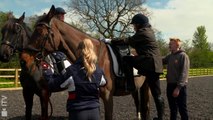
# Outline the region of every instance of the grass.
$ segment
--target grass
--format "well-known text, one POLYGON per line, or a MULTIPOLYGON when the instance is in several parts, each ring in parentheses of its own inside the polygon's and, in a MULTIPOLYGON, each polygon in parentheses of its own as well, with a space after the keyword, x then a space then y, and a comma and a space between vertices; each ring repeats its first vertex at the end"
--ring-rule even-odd
POLYGON ((15 87, 15 84, 0 84, 0 88, 11 88, 15 87))
MULTIPOLYGON (((11 88, 15 87, 14 80, 15 79, 9 78, 0 78, 0 88, 11 88)), ((18 87, 21 87, 20 83, 19 85, 18 83, 18 87)))
POLYGON ((0 78, 0 82, 14 82, 14 79, 6 78, 0 78))

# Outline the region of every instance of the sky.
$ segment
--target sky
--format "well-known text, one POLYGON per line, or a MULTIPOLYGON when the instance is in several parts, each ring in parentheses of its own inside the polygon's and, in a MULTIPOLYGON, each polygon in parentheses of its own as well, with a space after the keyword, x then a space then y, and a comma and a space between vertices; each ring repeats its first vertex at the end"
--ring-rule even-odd
MULTIPOLYGON (((168 42, 169 38, 172 37, 177 37, 184 41, 185 40, 191 40, 193 39, 193 35, 196 30, 198 26, 205 26, 206 30, 206 34, 208 37, 208 42, 209 42, 213 43, 213 15, 212 13, 213 9, 212 4, 213 6, 213 0, 147 0, 147 1, 143 6, 151 13, 150 20, 151 25, 158 30, 161 31, 163 39, 164 39, 168 42)), ((69 1, 67 0, 0 0, 0 11, 1 11, 5 12, 12 11, 15 16, 20 17, 25 11, 25 16, 28 17, 34 15, 40 15, 44 13, 44 12, 48 12, 51 6, 51 5, 55 5, 55 7, 63 7, 66 11, 66 7, 65 2, 69 1)), ((65 20, 66 22, 70 22, 69 15, 65 16, 65 20)))

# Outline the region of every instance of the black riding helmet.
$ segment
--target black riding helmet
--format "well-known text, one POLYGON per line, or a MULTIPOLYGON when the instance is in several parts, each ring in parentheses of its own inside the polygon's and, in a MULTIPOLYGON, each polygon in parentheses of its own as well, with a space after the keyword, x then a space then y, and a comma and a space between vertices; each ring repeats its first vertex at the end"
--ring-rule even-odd
POLYGON ((149 23, 149 19, 144 15, 140 13, 138 14, 136 14, 132 19, 131 23, 129 24, 139 24, 143 25, 149 23))
POLYGON ((58 7, 54 10, 56 10, 56 14, 66 14, 66 13, 64 9, 60 7, 58 7))

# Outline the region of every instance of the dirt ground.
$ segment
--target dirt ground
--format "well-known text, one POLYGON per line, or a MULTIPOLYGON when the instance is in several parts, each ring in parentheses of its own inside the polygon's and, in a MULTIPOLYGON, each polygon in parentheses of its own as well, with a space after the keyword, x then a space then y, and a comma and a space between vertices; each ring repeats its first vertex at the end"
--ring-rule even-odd
MULTIPOLYGON (((213 120, 213 76, 201 77, 191 78, 189 79, 188 90, 188 102, 189 120, 213 120)), ((24 120, 24 116, 25 106, 21 90, 17 90, 13 91, 0 91, 1 101, 0 107, 1 113, 7 111, 7 117, 2 117, 3 114, 1 114, 0 119, 1 120, 24 120)), ((136 117, 135 108, 133 101, 133 100, 130 95, 126 95, 128 96, 114 97, 114 106, 113 119, 116 120, 135 120, 136 117)), ((51 97, 51 99, 53 106, 53 115, 51 119, 52 120, 67 120, 68 115, 66 111, 66 106, 67 92, 65 91, 63 92, 53 93, 51 97)), ((166 85, 166 81, 161 81, 161 87, 163 96, 165 100, 165 119, 168 120, 169 118, 169 111, 167 99, 165 93, 166 85)), ((33 119, 37 119, 40 115, 40 111, 39 98, 35 95, 34 99, 33 114, 33 119)), ((152 119, 156 114, 155 106, 154 105, 152 97, 151 100, 151 108, 150 113, 152 119)), ((102 101, 101 103, 101 120, 104 120, 104 113, 102 101)))

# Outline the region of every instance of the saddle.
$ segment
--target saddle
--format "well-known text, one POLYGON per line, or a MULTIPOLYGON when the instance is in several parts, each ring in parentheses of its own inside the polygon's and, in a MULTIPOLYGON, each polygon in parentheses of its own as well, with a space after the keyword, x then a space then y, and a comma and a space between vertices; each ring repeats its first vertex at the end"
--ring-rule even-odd
MULTIPOLYGON (((123 59, 124 56, 128 56, 132 54, 131 53, 128 45, 118 45, 106 44, 111 56, 112 62, 113 72, 115 76, 115 91, 114 95, 129 94, 129 91, 127 94, 126 89, 127 85, 127 81, 125 77, 124 67, 125 65, 123 59)), ((134 70, 134 73, 137 72, 135 68, 134 70)))

